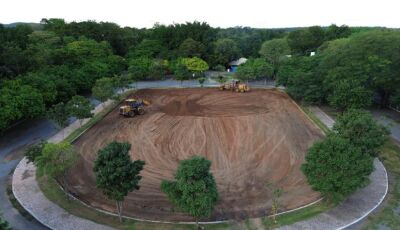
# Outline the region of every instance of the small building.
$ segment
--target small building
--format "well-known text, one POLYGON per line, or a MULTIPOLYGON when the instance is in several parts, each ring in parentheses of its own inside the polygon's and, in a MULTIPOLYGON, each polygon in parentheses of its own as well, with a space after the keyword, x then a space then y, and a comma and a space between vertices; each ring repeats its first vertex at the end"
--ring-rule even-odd
POLYGON ((231 72, 236 72, 238 66, 247 62, 248 59, 247 59, 243 57, 242 57, 238 59, 230 62, 229 64, 229 68, 228 71, 231 72))

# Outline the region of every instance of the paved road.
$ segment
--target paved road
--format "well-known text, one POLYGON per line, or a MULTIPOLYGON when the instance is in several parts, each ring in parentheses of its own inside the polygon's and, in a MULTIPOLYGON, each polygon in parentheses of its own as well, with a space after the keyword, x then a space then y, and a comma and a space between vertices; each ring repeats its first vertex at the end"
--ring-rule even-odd
POLYGON ((45 119, 38 119, 36 120, 23 122, 9 129, 4 135, 0 137, 0 208, 4 217, 14 229, 47 229, 35 221, 29 221, 20 215, 16 209, 14 209, 7 196, 6 192, 7 178, 11 170, 17 165, 20 160, 20 156, 12 160, 6 159, 10 154, 30 144, 47 138, 56 133, 56 129, 52 123, 45 119))
POLYGON ((391 131, 391 135, 393 139, 400 143, 400 113, 397 112, 392 110, 386 109, 372 109, 371 112, 375 119, 380 123, 386 126, 391 131))

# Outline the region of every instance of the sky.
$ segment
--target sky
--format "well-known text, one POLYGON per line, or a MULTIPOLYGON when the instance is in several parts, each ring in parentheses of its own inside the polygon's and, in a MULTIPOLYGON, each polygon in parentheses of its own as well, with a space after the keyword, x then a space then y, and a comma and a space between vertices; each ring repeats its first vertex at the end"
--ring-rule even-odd
POLYGON ((191 22, 196 20, 202 22, 206 22, 214 27, 221 27, 248 26, 258 28, 302 27, 316 25, 326 26, 331 24, 355 26, 381 26, 395 28, 400 28, 399 0, 273 0, 148 0, 0 0, 0 23, 5 24, 15 22, 39 22, 43 18, 64 18, 67 22, 89 20, 114 22, 120 25, 141 28, 150 28, 156 23, 166 24, 191 22))

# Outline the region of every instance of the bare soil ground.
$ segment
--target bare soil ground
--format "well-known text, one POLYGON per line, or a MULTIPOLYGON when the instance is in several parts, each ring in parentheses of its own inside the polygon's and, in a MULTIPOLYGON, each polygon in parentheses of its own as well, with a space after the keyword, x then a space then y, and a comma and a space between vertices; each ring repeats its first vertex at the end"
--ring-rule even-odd
POLYGON ((70 192, 95 207, 115 212, 115 203, 107 200, 95 186, 95 178, 92 170, 97 151, 113 140, 130 142, 132 144, 131 155, 132 159, 143 159, 147 164, 142 172, 141 189, 129 194, 124 203, 124 215, 145 219, 171 221, 193 221, 190 217, 173 209, 166 196, 160 189, 160 184, 163 179, 172 179, 180 160, 186 159, 193 155, 201 155, 212 161, 212 172, 216 180, 221 199, 212 216, 203 220, 239 219, 262 216, 270 213, 272 190, 265 185, 271 183, 284 190, 281 200, 281 211, 302 206, 318 199, 320 195, 312 190, 300 170, 307 149, 317 140, 323 137, 323 133, 302 113, 294 102, 284 93, 277 90, 267 90, 257 89, 244 94, 208 89, 147 89, 137 91, 132 97, 151 99, 152 105, 146 107, 146 115, 130 118, 120 117, 117 108, 89 130, 74 143, 81 156, 79 163, 69 174, 70 192))

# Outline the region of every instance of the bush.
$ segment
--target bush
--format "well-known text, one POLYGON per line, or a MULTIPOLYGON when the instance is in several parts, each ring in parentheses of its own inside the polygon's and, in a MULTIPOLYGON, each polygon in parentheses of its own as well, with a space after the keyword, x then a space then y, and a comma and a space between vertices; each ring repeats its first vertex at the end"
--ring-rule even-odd
POLYGON ((368 177, 373 170, 373 158, 370 156, 362 153, 361 149, 353 145, 349 140, 334 134, 329 136, 324 140, 313 145, 309 150, 305 158, 306 162, 301 166, 302 172, 306 175, 308 182, 312 187, 315 190, 321 193, 324 198, 331 202, 338 203, 342 201, 347 197, 358 189, 367 185, 369 181, 368 177))
POLYGON ((46 143, 46 141, 41 141, 41 142, 30 146, 24 153, 25 157, 28 159, 28 163, 33 162, 35 162, 35 159, 39 156, 40 156, 44 147, 46 143))

